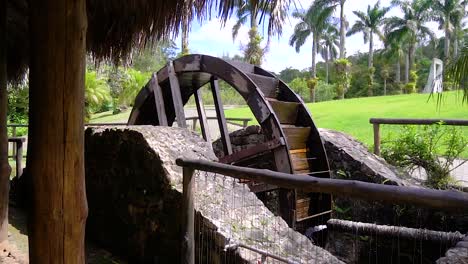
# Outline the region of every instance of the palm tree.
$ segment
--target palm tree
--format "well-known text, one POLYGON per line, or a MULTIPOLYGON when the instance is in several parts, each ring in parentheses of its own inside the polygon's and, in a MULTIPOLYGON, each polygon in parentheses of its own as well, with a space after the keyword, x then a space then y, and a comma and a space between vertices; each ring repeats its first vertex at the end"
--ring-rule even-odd
POLYGON ((331 15, 333 14, 333 8, 329 7, 319 7, 313 3, 306 12, 304 10, 293 12, 293 17, 300 19, 299 23, 295 25, 294 31, 290 38, 289 43, 290 45, 295 47, 297 53, 308 38, 308 37, 312 35, 312 58, 311 77, 316 79, 316 57, 318 50, 318 46, 321 34, 330 22, 331 15))
MULTIPOLYGON (((432 8, 433 8, 435 16, 435 20, 439 23, 439 29, 443 29, 445 34, 444 45, 444 56, 445 62, 448 62, 450 58, 450 46, 451 38, 455 38, 455 34, 457 29, 459 28, 466 13, 465 6, 468 1, 464 0, 438 0, 433 2, 432 8)), ((455 52, 455 46, 454 48, 454 54, 455 52)))
POLYGON ((432 4, 432 0, 415 0, 412 2, 405 0, 392 0, 392 5, 400 7, 403 12, 403 18, 397 17, 392 17, 387 19, 385 27, 386 37, 390 43, 394 42, 397 43, 406 44, 407 51, 406 54, 405 83, 408 83, 409 79, 409 73, 412 69, 414 62, 414 55, 416 46, 419 40, 424 39, 428 36, 432 39, 435 39, 435 35, 430 28, 424 25, 424 22, 429 21, 429 9, 432 4))
POLYGON ((235 2, 237 9, 237 21, 232 30, 232 36, 234 40, 237 36, 241 26, 249 22, 250 29, 249 32, 249 42, 244 51, 245 58, 250 64, 260 65, 263 58, 263 56, 268 48, 270 36, 277 34, 281 34, 282 29, 282 25, 286 17, 289 1, 285 1, 280 3, 277 2, 273 5, 271 1, 263 0, 244 0, 235 2), (263 48, 260 47, 261 38, 258 34, 257 26, 265 16, 265 12, 270 17, 268 24, 268 40, 266 46, 263 48), (264 10, 264 13, 260 13, 260 10, 264 10))
POLYGON ((380 7, 380 0, 371 8, 369 4, 366 13, 359 11, 352 11, 359 19, 351 28, 346 35, 349 36, 362 31, 364 38, 364 42, 365 44, 369 39, 368 69, 369 68, 373 67, 373 35, 376 34, 380 37, 381 40, 384 40, 384 36, 380 30, 380 26, 384 23, 386 14, 390 9, 390 7, 380 7))
POLYGON ((389 71, 387 67, 383 67, 381 70, 380 74, 384 82, 384 87, 383 85, 384 91, 384 96, 387 95, 387 80, 389 77, 389 71))
POLYGON ((340 52, 339 54, 339 58, 342 59, 346 57, 345 42, 346 38, 345 37, 345 32, 348 26, 348 22, 346 20, 344 13, 344 5, 346 1, 347 0, 316 0, 315 2, 316 6, 321 8, 325 7, 329 7, 333 9, 334 12, 336 10, 339 5, 340 9, 340 41, 339 48, 340 52))
POLYGON ((322 57, 325 61, 326 67, 326 82, 329 83, 329 66, 330 62, 337 58, 338 53, 336 47, 340 46, 339 45, 339 33, 337 28, 332 24, 328 24, 324 30, 321 34, 321 40, 319 48, 322 57))
POLYGON ((451 81, 455 84, 455 88, 463 90, 463 102, 468 103, 468 78, 467 74, 468 70, 468 43, 465 43, 465 45, 462 49, 459 56, 454 61, 449 64, 445 72, 445 78, 451 81))

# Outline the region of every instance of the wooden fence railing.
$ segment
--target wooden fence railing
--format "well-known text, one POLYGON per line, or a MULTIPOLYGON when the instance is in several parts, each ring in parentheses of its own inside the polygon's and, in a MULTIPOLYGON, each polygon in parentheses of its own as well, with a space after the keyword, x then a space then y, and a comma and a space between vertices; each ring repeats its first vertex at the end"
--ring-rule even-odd
POLYGON ((183 241, 183 259, 182 263, 194 263, 195 255, 194 228, 193 179, 194 171, 197 170, 216 173, 238 179, 242 179, 274 185, 282 188, 295 189, 299 189, 308 192, 316 192, 332 194, 335 196, 347 197, 365 200, 386 202, 394 204, 409 204, 432 208, 445 211, 468 212, 468 193, 450 190, 437 190, 419 187, 412 187, 378 184, 352 180, 333 179, 314 177, 312 173, 307 177, 300 175, 290 174, 266 170, 235 166, 204 160, 197 160, 180 158, 176 160, 176 164, 183 167, 183 220, 184 225, 182 227, 183 241))
POLYGON ((416 119, 394 118, 370 118, 369 123, 373 124, 374 146, 374 154, 379 155, 381 154, 380 149, 381 136, 380 133, 380 124, 401 125, 430 125, 440 123, 444 125, 459 126, 468 126, 468 120, 454 119, 416 119))

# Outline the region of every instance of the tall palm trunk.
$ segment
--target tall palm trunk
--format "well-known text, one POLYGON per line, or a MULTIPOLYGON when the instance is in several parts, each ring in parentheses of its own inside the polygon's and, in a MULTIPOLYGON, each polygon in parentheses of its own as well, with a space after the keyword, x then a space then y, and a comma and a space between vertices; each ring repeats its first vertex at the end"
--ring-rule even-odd
POLYGON ((409 44, 409 53, 408 51, 409 57, 408 56, 409 62, 409 64, 408 75, 409 73, 413 68, 415 56, 415 44, 416 42, 409 44))
POLYGON ((184 14, 182 24, 181 31, 182 29, 181 44, 181 53, 184 54, 184 55, 189 53, 188 42, 189 24, 189 19, 187 14, 188 10, 190 7, 188 5, 186 8, 185 6, 186 11, 185 16, 184 14))
POLYGON ((373 65, 373 33, 371 30, 370 34, 369 43, 369 47, 368 64, 368 68, 371 68, 373 65))
MULTIPOLYGON (((444 46, 444 56, 445 62, 446 64, 449 60, 450 52, 450 36, 449 23, 446 22, 445 25, 444 29, 445 33, 444 46)), ((449 17, 446 18, 449 19, 449 17)))
POLYGON ((344 8, 345 0, 340 0, 340 57, 341 59, 345 58, 345 51, 345 32, 346 24, 345 26, 344 8))
POLYGON ((405 83, 406 85, 409 81, 409 71, 410 67, 409 63, 410 65, 409 53, 405 53, 405 83))
POLYGON ((395 76, 395 82, 398 84, 402 83, 401 82, 401 65, 399 56, 398 55, 397 61, 395 65, 396 65, 395 76))
MULTIPOLYGON (((312 61, 311 74, 311 78, 316 78, 316 57, 317 51, 318 39, 317 34, 314 33, 313 36, 312 55, 312 61)), ((313 88, 309 90, 310 94, 310 101, 314 103, 315 103, 315 87, 313 87, 313 88)))
POLYGON ((387 94, 387 78, 384 78, 384 88, 383 86, 384 90, 384 96, 388 95, 387 94))
POLYGON ((0 73, 0 243, 6 240, 8 236, 8 209, 9 187, 9 178, 11 170, 8 161, 8 140, 6 124, 7 124, 7 82, 6 78, 7 73, 6 64, 6 1, 2 1, 0 5, 0 73))
POLYGON ((326 82, 328 85, 329 81, 329 69, 331 50, 331 46, 329 46, 325 48, 327 49, 325 58, 326 64, 326 82))
POLYGON ((453 50, 453 59, 459 58, 458 57, 458 50, 459 42, 457 34, 457 33, 456 31, 454 35, 453 50))

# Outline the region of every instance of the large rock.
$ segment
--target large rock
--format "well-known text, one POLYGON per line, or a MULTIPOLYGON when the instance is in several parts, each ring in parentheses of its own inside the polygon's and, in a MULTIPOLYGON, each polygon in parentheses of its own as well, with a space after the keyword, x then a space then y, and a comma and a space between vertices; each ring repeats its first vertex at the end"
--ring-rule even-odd
MULTIPOLYGON (((182 169, 175 164, 175 158, 182 157, 212 160, 216 159, 209 146, 198 136, 187 130, 168 127, 135 126, 124 129, 112 128, 93 129, 89 128, 86 132, 86 177, 89 213, 87 234, 123 255, 127 255, 132 262, 177 263, 180 257, 180 244, 179 237, 182 183, 182 169)), ((201 172, 195 176, 195 207, 197 218, 196 228, 197 250, 197 259, 205 263, 218 263, 231 259, 245 263, 257 263, 262 257, 249 250, 239 248, 234 252, 222 250, 227 244, 240 243, 280 255, 294 261, 305 263, 341 263, 335 257, 325 250, 315 246, 303 235, 290 229, 282 219, 272 214, 244 184, 240 184, 232 178, 201 172)))

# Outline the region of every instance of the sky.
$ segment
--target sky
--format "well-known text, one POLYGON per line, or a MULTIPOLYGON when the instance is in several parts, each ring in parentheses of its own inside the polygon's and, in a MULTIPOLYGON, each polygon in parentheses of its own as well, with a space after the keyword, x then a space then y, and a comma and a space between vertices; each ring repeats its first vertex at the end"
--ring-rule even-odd
MULTIPOLYGON (((241 54, 240 47, 248 43, 248 25, 241 27, 238 36, 234 41, 232 38, 232 27, 236 21, 235 17, 230 18, 225 25, 225 27, 221 27, 220 22, 215 16, 210 20, 206 20, 200 25, 198 21, 194 21, 189 36, 189 49, 191 53, 205 54, 220 57, 227 54, 232 57, 236 54, 241 54)), ((298 20, 290 16, 283 26, 283 32, 281 36, 272 36, 269 49, 261 66, 269 71, 278 72, 288 67, 303 69, 310 67, 312 52, 312 41, 310 37, 301 48, 299 54, 288 43, 294 27, 298 20)), ((345 15, 348 20, 351 27, 357 19, 353 11, 358 10, 365 12, 368 5, 373 6, 378 0, 347 0, 345 4, 345 15)), ((364 44, 362 33, 358 33, 346 38, 346 54, 351 55, 360 52, 367 52, 369 48, 368 44, 364 44)), ((296 7, 307 9, 311 4, 313 0, 296 0, 296 7)), ((442 31, 438 30, 438 25, 434 22, 429 22, 428 25, 436 34, 439 37, 443 35, 442 31)), ((398 7, 393 7, 387 14, 388 17, 393 16, 403 16, 398 7)), ((383 48, 383 43, 374 35, 374 49, 383 48)), ((381 0, 381 6, 390 6, 390 0, 381 0)), ((175 39, 177 45, 180 47, 180 36, 175 39)), ((335 17, 339 17, 339 7, 336 11, 335 17)))

